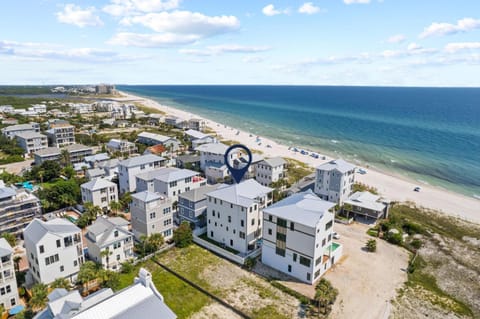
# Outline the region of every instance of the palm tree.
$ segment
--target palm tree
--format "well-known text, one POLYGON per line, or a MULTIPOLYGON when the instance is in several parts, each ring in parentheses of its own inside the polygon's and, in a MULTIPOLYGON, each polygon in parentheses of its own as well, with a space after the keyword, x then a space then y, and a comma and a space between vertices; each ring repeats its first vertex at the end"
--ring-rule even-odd
POLYGON ((43 309, 48 301, 48 289, 47 285, 46 285, 42 283, 38 283, 32 287, 31 292, 32 296, 28 302, 30 307, 35 310, 36 309, 43 309))
POLYGON ((319 313, 320 315, 320 307, 324 308, 323 309, 323 314, 327 314, 330 310, 331 306, 336 300, 338 294, 338 290, 332 286, 330 282, 326 279, 322 278, 315 288, 316 293, 315 294, 315 299, 317 303, 319 313))
POLYGON ((50 288, 54 289, 57 288, 63 288, 69 290, 71 290, 71 284, 69 280, 65 278, 57 278, 50 284, 50 288))
POLYGON ((100 253, 100 256, 102 260, 102 266, 103 264, 103 257, 107 258, 106 259, 106 268, 109 269, 109 256, 113 254, 113 252, 108 249, 108 246, 104 251, 103 249, 100 253))
POLYGON ((70 152, 69 154, 68 150, 65 149, 61 151, 60 157, 60 161, 61 165, 65 167, 66 166, 70 164, 70 152))
POLYGON ((45 171, 43 170, 39 170, 37 174, 38 178, 40 179, 40 183, 43 183, 43 179, 45 174, 45 171))
POLYGON ((119 210, 122 208, 122 204, 118 201, 111 201, 109 204, 111 210, 113 210, 114 214, 115 217, 118 213, 118 209, 119 210))
POLYGON ((15 255, 13 259, 15 271, 17 271, 18 273, 19 269, 20 262, 22 259, 22 257, 18 255, 15 255))
POLYGON ((94 221, 95 221, 98 215, 102 214, 102 209, 98 206, 94 205, 90 202, 88 202, 84 204, 85 211, 84 214, 86 214, 89 221, 89 224, 94 221))

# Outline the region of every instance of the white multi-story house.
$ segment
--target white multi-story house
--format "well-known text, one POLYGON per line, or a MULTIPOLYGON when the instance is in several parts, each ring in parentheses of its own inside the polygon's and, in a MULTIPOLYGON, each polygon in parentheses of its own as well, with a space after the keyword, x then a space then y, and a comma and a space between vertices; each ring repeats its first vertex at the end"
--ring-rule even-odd
POLYGON ((2 129, 2 134, 10 139, 14 138, 16 134, 21 133, 31 132, 32 133, 40 133, 40 126, 39 124, 34 122, 30 122, 29 124, 20 124, 16 125, 8 126, 2 129))
POLYGON ((19 304, 19 300, 15 271, 13 259, 13 249, 9 244, 4 238, 0 238, 0 306, 7 310, 19 304))
POLYGON ((135 176, 136 182, 136 191, 139 192, 145 191, 147 190, 151 192, 155 192, 154 181, 156 177, 178 170, 178 169, 170 167, 163 167, 158 169, 157 169, 143 173, 138 174, 135 176))
POLYGON ((206 126, 206 122, 204 119, 196 118, 191 118, 188 122, 188 128, 191 129, 203 132, 205 130, 206 126))
MULTIPOLYGON (((195 150, 200 152, 200 166, 203 171, 210 165, 221 166, 225 164, 225 154, 228 148, 228 146, 222 143, 206 143, 198 146, 195 150)), ((240 155, 239 151, 236 148, 229 153, 229 163, 233 168, 233 163, 234 159, 237 159, 240 155)))
POLYGON ((333 211, 335 203, 322 200, 310 190, 294 194, 264 209, 263 218, 262 263, 297 278, 302 281, 312 284, 342 256, 342 245, 332 242, 334 225, 334 215, 333 211))
POLYGON ((91 202, 93 205, 98 206, 105 212, 110 211, 110 203, 119 199, 117 185, 105 179, 101 178, 97 178, 81 185, 81 189, 82 199, 83 203, 91 202))
POLYGON ((206 194, 207 198, 207 234, 209 238, 236 250, 242 253, 247 253, 259 247, 259 240, 262 236, 262 229, 263 209, 272 203, 272 193, 273 189, 263 186, 254 180, 250 179, 234 185, 226 185, 206 194))
POLYGON ((54 289, 48 296, 48 303, 47 307, 36 315, 33 319, 48 319, 52 318, 79 319, 104 318, 113 318, 117 319, 126 318, 148 319, 152 318, 171 319, 176 319, 177 317, 173 311, 165 304, 163 296, 160 294, 153 283, 151 274, 143 268, 140 268, 138 276, 134 280, 133 284, 115 293, 109 288, 104 288, 85 298, 81 296, 78 290, 67 291, 66 289, 60 288, 54 289))
POLYGON ((154 191, 158 193, 162 194, 170 198, 174 201, 178 200, 178 195, 184 192, 204 186, 208 182, 206 182, 205 178, 201 177, 199 173, 188 169, 182 169, 174 168, 167 173, 155 177, 153 182, 154 184, 154 191))
POLYGON ((39 219, 34 219, 23 231, 25 247, 30 267, 28 274, 34 282, 40 282, 46 284, 53 282, 57 278, 65 278, 75 283, 76 278, 84 259, 81 229, 66 219, 58 218, 45 222, 39 219))
POLYGON ((148 191, 143 191, 132 195, 132 201, 130 205, 132 229, 132 231, 136 239, 140 239, 141 236, 149 236, 155 233, 160 233, 166 239, 170 239, 173 234, 173 215, 172 200, 165 196, 160 194, 148 191))
POLYGON ((349 163, 340 158, 323 164, 316 168, 315 186, 314 191, 322 199, 342 205, 344 201, 348 199, 352 192, 355 174, 355 165, 349 163))
POLYGON ((0 234, 9 233, 19 236, 25 227, 31 222, 33 218, 41 216, 42 210, 40 200, 34 195, 21 188, 17 189, 13 187, 6 187, 2 180, 0 180, 0 234))
POLYGON ((135 192, 136 188, 136 175, 157 169, 165 165, 165 158, 150 154, 134 157, 124 160, 119 163, 118 171, 119 179, 120 193, 122 194, 128 192, 135 192))
POLYGON ((268 186, 272 183, 276 182, 280 180, 285 177, 285 172, 284 174, 286 162, 283 158, 279 157, 275 157, 273 158, 265 159, 255 164, 255 178, 261 185, 268 186))
POLYGON ((49 125, 49 128, 46 132, 51 145, 57 147, 62 147, 70 145, 75 144, 75 126, 71 125, 66 121, 55 121, 49 125))
POLYGON ((190 130, 185 131, 185 134, 189 139, 192 144, 192 148, 194 149, 198 147, 199 145, 203 144, 212 143, 216 143, 217 139, 214 137, 208 134, 206 134, 200 131, 192 129, 188 129, 190 130))
POLYGON ((220 184, 216 184, 214 185, 205 185, 199 188, 190 190, 190 191, 182 193, 178 195, 178 215, 180 223, 186 221, 190 223, 195 225, 195 228, 201 228, 206 227, 206 221, 207 199, 206 194, 216 189, 222 185, 220 184))
POLYGON ((137 150, 136 144, 127 140, 113 139, 111 139, 107 144, 106 146, 108 151, 111 153, 119 152, 123 155, 130 155, 138 151, 137 150))
POLYGON ((15 135, 15 139, 16 139, 19 146, 24 150, 26 154, 30 154, 42 149, 48 148, 48 140, 46 136, 42 134, 35 132, 20 132, 15 135))
POLYGON ((99 217, 91 226, 87 227, 87 232, 85 237, 87 242, 88 252, 89 258, 94 261, 101 264, 105 269, 120 270, 121 263, 129 260, 134 257, 133 250, 133 234, 128 230, 129 222, 123 218, 119 217, 111 217, 107 218, 99 217))

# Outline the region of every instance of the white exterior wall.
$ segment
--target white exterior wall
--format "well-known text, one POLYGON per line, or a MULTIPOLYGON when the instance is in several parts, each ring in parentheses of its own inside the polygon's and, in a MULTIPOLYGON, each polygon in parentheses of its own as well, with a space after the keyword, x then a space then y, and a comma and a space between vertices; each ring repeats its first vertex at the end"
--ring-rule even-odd
POLYGON ((207 237, 243 253, 249 252, 248 245, 251 244, 255 245, 257 240, 261 238, 262 218, 262 209, 259 203, 252 204, 250 207, 244 207, 237 205, 208 196, 207 203, 207 237), (244 238, 240 237, 241 232, 245 234, 244 238), (231 218, 229 223, 229 217, 231 218))
POLYGON ((13 258, 13 254, 9 254, 1 257, 0 262, 0 305, 4 305, 4 309, 9 309, 19 304, 19 298, 16 279, 13 258))
POLYGON ((175 181, 169 182, 165 182, 158 179, 154 179, 154 192, 164 195, 168 197, 174 201, 178 200, 178 194, 191 190, 196 189, 202 186, 206 185, 206 180, 198 181, 193 183, 193 177, 190 178, 182 179, 175 181))
POLYGON ((14 138, 16 138, 20 147, 25 150, 25 153, 29 154, 44 149, 48 147, 48 140, 46 136, 44 137, 28 138, 28 139, 21 137, 17 136, 14 138))
POLYGON ((265 213, 264 218, 263 240, 262 247, 262 263, 308 283, 312 284, 322 276, 331 266, 335 259, 329 258, 324 264, 323 259, 324 254, 330 257, 335 256, 326 250, 332 243, 334 224, 334 215, 329 213, 316 224, 315 228, 295 223, 294 224, 294 230, 291 230, 291 221, 287 221, 286 248, 284 257, 276 253, 276 235, 277 229, 276 220, 276 216, 272 216, 272 221, 269 221, 269 214, 265 213), (310 266, 308 267, 300 263, 300 256, 310 259, 310 266), (326 231, 326 224, 331 221, 333 225, 326 231), (294 262, 294 254, 296 254, 296 259, 294 262), (325 244, 322 243, 325 238, 325 244), (271 229, 271 236, 269 233, 271 229), (289 266, 291 267, 289 272, 289 266))
POLYGON ((348 199, 352 192, 354 181, 354 170, 348 172, 344 174, 340 173, 338 170, 334 170, 328 171, 318 169, 316 170, 315 185, 315 193, 319 195, 319 197, 323 199, 331 202, 335 202, 342 205, 344 201, 348 199), (330 186, 336 178, 340 178, 340 191, 334 190, 330 186))
POLYGON ((90 202, 94 205, 101 207, 105 211, 110 210, 110 203, 113 201, 118 201, 118 190, 116 184, 112 183, 111 187, 107 187, 93 191, 82 187, 81 190, 83 203, 90 202))
MULTIPOLYGON (((122 263, 131 259, 134 257, 133 250, 133 235, 118 231, 118 235, 116 238, 114 232, 110 233, 103 246, 99 246, 97 243, 104 234, 103 233, 96 237, 94 242, 90 240, 90 232, 87 241, 88 250, 90 259, 101 264, 106 269, 119 270, 122 263), (109 256, 102 256, 101 252, 108 250, 110 254, 109 256)), ((122 229, 128 232, 128 227, 123 225, 122 229)), ((95 238, 92 234, 91 238, 95 238)))
POLYGON ((77 243, 73 242, 69 247, 65 247, 64 242, 64 237, 72 236, 72 241, 75 233, 71 233, 60 236, 48 232, 39 242, 33 242, 25 235, 25 246, 30 267, 29 271, 32 275, 35 281, 47 284, 49 284, 57 278, 66 278, 73 282, 76 280, 76 276, 80 268, 84 261, 83 248, 80 231, 77 233, 79 240, 77 243), (45 258, 57 255, 59 260, 47 265, 45 258), (40 253, 40 246, 43 246, 44 252, 40 253), (60 247, 57 247, 57 240, 60 240, 60 247), (63 271, 60 270, 63 265, 63 271))
POLYGON ((260 164, 256 164, 255 167, 255 178, 261 185, 265 186, 269 186, 271 183, 276 182, 282 178, 283 178, 283 175, 284 169, 283 165, 279 165, 274 167, 267 165, 260 164))
POLYGON ((149 236, 155 233, 161 233, 166 241, 173 236, 173 216, 172 201, 168 199, 156 200, 146 203, 137 199, 133 199, 130 207, 131 211, 131 215, 132 231, 136 239, 139 239, 143 235, 149 236), (155 214, 151 217, 151 213, 155 214))
POLYGON ((127 167, 120 164, 119 167, 119 179, 120 193, 122 194, 126 192, 136 192, 136 180, 135 176, 138 174, 147 172, 151 171, 160 167, 160 164, 156 165, 152 162, 147 164, 131 167, 127 167))
POLYGON ((228 170, 226 167, 222 169, 222 168, 217 167, 213 166, 210 166, 205 168, 205 177, 207 178, 208 182, 214 184, 215 182, 216 184, 218 179, 222 179, 222 180, 226 177, 230 175, 228 170))

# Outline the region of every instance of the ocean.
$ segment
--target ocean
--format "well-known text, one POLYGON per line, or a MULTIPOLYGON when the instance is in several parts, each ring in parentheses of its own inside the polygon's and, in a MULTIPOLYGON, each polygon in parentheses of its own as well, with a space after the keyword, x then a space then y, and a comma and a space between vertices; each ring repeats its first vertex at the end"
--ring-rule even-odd
POLYGON ((295 86, 166 86, 162 85, 144 86, 121 86, 116 87, 123 91, 153 99, 161 103, 199 115, 261 136, 265 136, 283 144, 304 148, 335 157, 341 157, 361 165, 395 173, 418 181, 419 185, 430 184, 480 199, 480 88, 415 88, 393 87, 295 86))

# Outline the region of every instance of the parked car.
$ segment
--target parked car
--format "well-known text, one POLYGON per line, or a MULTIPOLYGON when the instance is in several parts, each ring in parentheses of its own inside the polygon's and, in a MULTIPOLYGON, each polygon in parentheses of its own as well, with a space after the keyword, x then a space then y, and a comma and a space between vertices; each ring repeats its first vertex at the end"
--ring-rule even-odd
POLYGON ((421 188, 417 186, 417 187, 414 188, 415 193, 416 192, 420 192, 421 188))
POLYGON ((333 238, 336 239, 340 239, 341 238, 339 234, 336 232, 333 233, 333 238))

